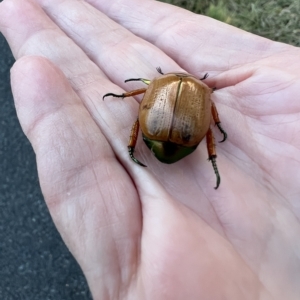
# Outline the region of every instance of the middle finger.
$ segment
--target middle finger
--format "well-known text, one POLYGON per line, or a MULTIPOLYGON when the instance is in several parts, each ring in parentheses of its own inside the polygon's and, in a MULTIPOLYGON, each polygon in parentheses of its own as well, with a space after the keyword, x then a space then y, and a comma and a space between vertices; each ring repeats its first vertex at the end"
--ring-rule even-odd
POLYGON ((103 70, 105 70, 107 74, 114 82, 123 87, 126 87, 123 80, 141 73, 145 76, 157 75, 155 68, 160 65, 166 71, 180 70, 179 66, 170 58, 155 46, 136 36, 129 31, 113 21, 94 7, 83 1, 78 1, 70 0, 64 1, 56 0, 52 1, 44 0, 34 0, 42 6, 45 11, 56 24, 83 49, 86 54, 103 70), (114 72, 118 69, 118 73, 114 72))
MULTIPOLYGON (((152 78, 156 73, 155 66, 162 66, 164 71, 180 69, 175 62, 154 46, 139 38, 120 26, 93 7, 83 1, 61 1, 57 0, 36 2, 17 0, 11 0, 10 2, 6 1, 6 5, 10 5, 10 18, 1 22, 5 23, 4 32, 17 59, 26 55, 41 55, 49 59, 60 68, 69 80, 73 88, 79 95, 90 113, 98 124, 110 143, 114 143, 117 139, 110 137, 122 136, 122 143, 125 147, 129 129, 133 121, 132 115, 137 113, 137 104, 131 99, 125 101, 101 101, 103 94, 112 91, 119 93, 124 92, 109 82, 101 69, 105 69, 108 75, 113 74, 113 81, 119 85, 125 88, 124 79, 135 77, 144 77, 152 78), (37 3, 43 6, 43 12, 37 3)), ((140 87, 139 83, 131 83, 130 88, 140 87)), ((113 148, 119 149, 120 143, 113 148)))

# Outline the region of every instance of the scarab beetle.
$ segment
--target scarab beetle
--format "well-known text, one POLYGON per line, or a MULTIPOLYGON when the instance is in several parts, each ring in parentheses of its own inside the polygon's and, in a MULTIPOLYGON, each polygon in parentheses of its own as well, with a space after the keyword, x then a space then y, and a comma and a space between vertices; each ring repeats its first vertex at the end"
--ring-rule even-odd
POLYGON ((220 178, 216 162, 216 152, 213 133, 210 127, 212 116, 215 123, 223 135, 222 143, 226 140, 227 135, 221 126, 216 107, 211 98, 211 94, 215 89, 210 88, 202 81, 207 78, 208 74, 199 80, 191 74, 183 73, 172 73, 164 74, 159 67, 157 70, 162 76, 155 78, 151 81, 143 78, 134 78, 125 80, 125 82, 132 81, 141 81, 148 85, 148 88, 143 88, 124 93, 119 95, 111 93, 104 94, 103 98, 110 96, 123 98, 138 95, 144 93, 144 97, 139 107, 139 113, 138 118, 134 123, 132 128, 128 146, 129 155, 133 161, 141 166, 147 167, 134 157, 134 151, 137 140, 139 128, 140 126, 142 132, 143 140, 159 161, 169 164, 177 161, 192 153, 197 147, 205 135, 206 137, 209 159, 212 163, 217 180, 215 189, 219 188, 220 178))

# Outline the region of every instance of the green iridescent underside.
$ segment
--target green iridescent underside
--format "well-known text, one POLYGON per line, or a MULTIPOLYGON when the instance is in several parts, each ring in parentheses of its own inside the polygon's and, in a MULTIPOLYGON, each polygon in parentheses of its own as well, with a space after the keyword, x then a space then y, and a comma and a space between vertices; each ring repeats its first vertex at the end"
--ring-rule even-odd
POLYGON ((143 135, 143 139, 146 144, 148 147, 154 154, 157 159, 163 163, 169 164, 174 163, 181 159, 190 154, 196 149, 198 145, 191 147, 183 147, 185 146, 175 144, 171 142, 167 142, 151 140, 147 138, 143 135))

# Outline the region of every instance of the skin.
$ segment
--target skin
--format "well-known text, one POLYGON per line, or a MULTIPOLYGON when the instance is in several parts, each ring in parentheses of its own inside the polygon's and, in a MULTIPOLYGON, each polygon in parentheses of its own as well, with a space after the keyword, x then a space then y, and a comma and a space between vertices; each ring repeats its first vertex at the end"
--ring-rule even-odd
MULTIPOLYGON (((50 1, 5 0, 0 5, 0 30, 5 36, 17 60, 11 71, 11 82, 18 115, 22 126, 36 153, 40 182, 47 205, 58 230, 86 276, 94 299, 279 299, 299 299, 300 295, 300 202, 300 110, 299 89, 300 83, 299 48, 270 41, 207 18, 159 2, 146 0, 50 1), (205 144, 201 143, 194 153, 174 165, 165 165, 156 160, 140 139, 135 153, 149 168, 143 168, 132 162, 127 153, 127 143, 131 126, 137 115, 139 98, 101 100, 104 94, 111 91, 119 94, 142 86, 139 82, 123 83, 126 78, 142 77, 151 79, 157 75, 156 66, 161 66, 164 73, 186 71, 200 78, 208 71, 209 77, 205 82, 211 87, 218 87, 212 96, 218 109, 222 124, 228 135, 228 141, 217 145, 217 160, 222 182, 218 190, 214 190, 215 176, 207 156, 205 144)), ((223 138, 216 128, 215 134, 217 141, 223 138)))

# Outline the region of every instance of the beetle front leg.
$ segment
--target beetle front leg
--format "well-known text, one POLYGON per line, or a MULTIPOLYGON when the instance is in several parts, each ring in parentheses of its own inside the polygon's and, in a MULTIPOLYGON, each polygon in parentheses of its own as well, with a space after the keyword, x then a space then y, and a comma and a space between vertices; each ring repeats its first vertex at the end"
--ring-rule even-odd
POLYGON ((118 95, 119 94, 108 93, 103 96, 103 101, 105 97, 110 96, 121 98, 122 98, 138 95, 146 92, 147 89, 146 88, 142 88, 140 89, 139 89, 128 92, 118 95))
POLYGON ((215 123, 223 135, 223 140, 219 141, 220 142, 224 142, 227 138, 227 134, 222 127, 221 124, 218 114, 217 109, 214 103, 214 102, 211 101, 211 109, 213 118, 215 123))
POLYGON ((211 129, 209 127, 209 129, 206 135, 207 148, 208 152, 209 159, 212 163, 217 180, 215 189, 217 189, 219 187, 220 183, 220 177, 216 162, 216 158, 217 158, 215 145, 214 141, 214 137, 211 129))
POLYGON ((136 144, 138 136, 139 126, 139 120, 137 119, 133 125, 131 131, 130 138, 128 144, 128 151, 130 156, 133 161, 141 166, 145 167, 147 166, 143 164, 135 158, 133 154, 135 149, 136 144))

